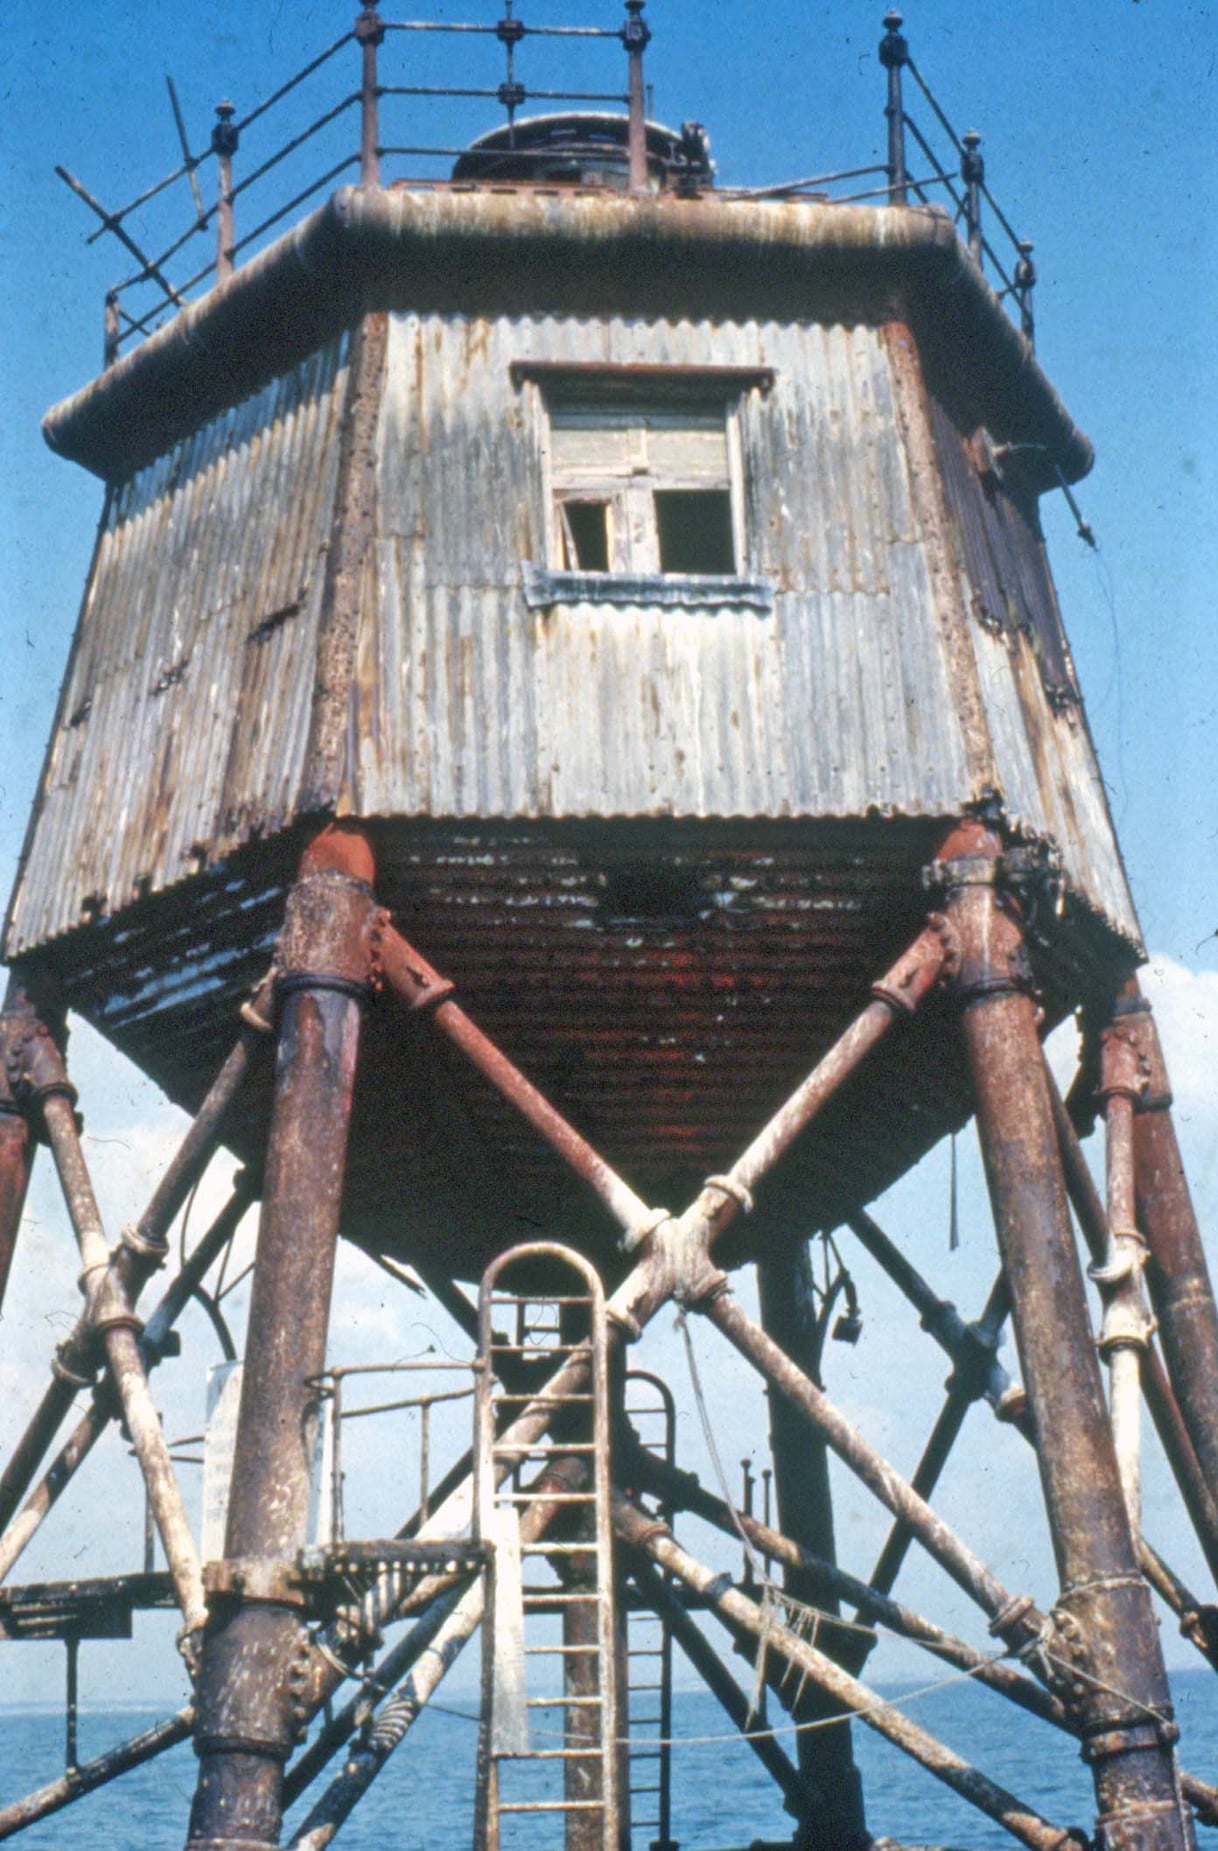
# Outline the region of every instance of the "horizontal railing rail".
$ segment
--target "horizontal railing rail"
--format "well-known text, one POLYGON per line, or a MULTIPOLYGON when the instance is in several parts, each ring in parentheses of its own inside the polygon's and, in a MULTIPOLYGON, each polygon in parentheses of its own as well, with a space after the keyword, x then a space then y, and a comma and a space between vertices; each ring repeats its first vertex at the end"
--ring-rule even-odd
MULTIPOLYGON (((469 142, 400 133, 401 108, 435 103, 499 105, 506 130, 492 157, 519 174, 555 161, 555 147, 515 144, 521 112, 532 105, 592 106, 626 112, 627 130, 620 144, 597 142, 597 163, 619 166, 631 191, 649 184, 643 55, 650 38, 642 0, 628 0, 622 25, 530 24, 513 11, 515 0, 503 0, 503 16, 493 21, 387 20, 369 0, 351 26, 258 103, 240 113, 227 99, 219 104, 207 147, 192 152, 173 83, 168 84, 183 157, 172 170, 111 212, 65 166, 55 169, 99 221, 87 242, 115 236, 135 265, 105 294, 105 365, 204 290, 222 282, 287 220, 348 175, 364 186, 381 185, 383 161, 413 164, 392 174, 393 183, 436 188, 452 186, 451 163, 467 155, 469 142), (627 55, 626 87, 584 88, 576 78, 543 87, 522 82, 517 60, 521 46, 533 39, 619 45, 627 55), (503 56, 502 80, 478 82, 463 68, 460 83, 422 81, 428 72, 385 70, 387 39, 406 47, 427 34, 491 41, 503 56), (334 101, 309 90, 351 46, 359 52, 359 83, 334 101), (289 122, 285 111, 312 93, 313 113, 289 122), (190 215, 184 225, 178 215, 184 188, 189 193, 190 215), (210 204, 199 187, 202 175, 211 187, 210 204), (194 242, 209 239, 205 257, 194 242), (144 229, 151 213, 158 233, 144 229)), ((972 254, 1032 340, 1033 245, 1018 236, 990 190, 976 132, 959 135, 909 53, 897 12, 888 13, 879 55, 888 77, 888 158, 759 187, 718 189, 730 200, 828 200, 840 204, 934 205, 950 214, 972 254), (922 125, 907 111, 903 78, 907 71, 930 115, 922 125), (911 177, 906 162, 907 144, 916 149, 923 171, 911 177)), ((696 192, 712 178, 699 125, 685 124, 669 150, 680 190, 696 192)))

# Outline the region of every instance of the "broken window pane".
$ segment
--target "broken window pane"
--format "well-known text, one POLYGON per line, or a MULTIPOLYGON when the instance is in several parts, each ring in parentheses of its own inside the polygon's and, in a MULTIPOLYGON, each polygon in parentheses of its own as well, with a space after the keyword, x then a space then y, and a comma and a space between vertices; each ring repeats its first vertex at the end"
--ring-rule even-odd
POLYGON ((610 570, 609 505, 607 501, 564 499, 558 504, 562 531, 563 565, 569 570, 606 572, 610 570))
POLYGON ((656 490, 654 496, 660 572, 667 574, 732 574, 736 568, 732 527, 731 499, 727 490, 656 490))

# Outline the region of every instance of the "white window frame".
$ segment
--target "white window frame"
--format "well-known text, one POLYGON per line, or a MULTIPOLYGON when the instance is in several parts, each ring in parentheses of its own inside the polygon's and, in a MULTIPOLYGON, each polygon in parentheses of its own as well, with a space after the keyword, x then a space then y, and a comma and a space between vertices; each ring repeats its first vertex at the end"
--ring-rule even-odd
POLYGON ((524 562, 525 590, 531 605, 597 601, 712 607, 735 604, 761 610, 773 608, 773 585, 754 575, 745 514, 745 479, 740 407, 746 390, 768 390, 774 375, 766 368, 613 366, 524 361, 513 364, 513 380, 526 391, 541 469, 542 523, 546 563, 524 562), (695 417, 721 419, 724 433, 724 490, 728 496, 735 570, 728 574, 660 572, 655 491, 706 488, 706 477, 683 479, 651 469, 645 447, 641 451, 636 496, 631 481, 619 471, 600 480, 593 474, 563 483, 554 455, 554 412, 594 409, 619 407, 626 421, 637 409, 641 429, 648 414, 672 414, 677 421, 684 407, 695 417), (609 571, 572 570, 567 565, 562 539, 560 505, 563 500, 607 502, 609 571), (623 542, 614 525, 633 516, 636 531, 623 542))

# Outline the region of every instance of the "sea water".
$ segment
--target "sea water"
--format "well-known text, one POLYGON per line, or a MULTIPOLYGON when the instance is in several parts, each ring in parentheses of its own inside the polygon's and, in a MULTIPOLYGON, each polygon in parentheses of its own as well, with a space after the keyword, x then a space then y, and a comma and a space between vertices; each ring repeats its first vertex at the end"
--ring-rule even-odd
MULTIPOLYGON (((368 1851, 470 1851, 476 1735, 471 1701, 458 1699, 424 1713, 339 1835, 338 1845, 368 1851)), ((911 1717, 1057 1825, 1089 1825, 1095 1811, 1090 1778, 1070 1740, 994 1695, 966 1683, 920 1693, 890 1692, 911 1717)), ((708 1693, 674 1692, 672 1835, 686 1851, 713 1851, 790 1838, 791 1825, 772 1781, 708 1693)), ((187 1743, 21 1834, 20 1844, 36 1851, 181 1851, 195 1776, 193 1751, 187 1743)), ((855 1724, 856 1757, 863 1773, 869 1829, 911 1845, 953 1846, 965 1851, 995 1851, 1016 1841, 872 1731, 855 1724)), ((62 1765, 63 1719, 58 1712, 0 1709, 0 1804, 55 1777, 62 1765)), ((1174 1674, 1173 1687, 1182 1732, 1181 1763, 1206 1780, 1218 1774, 1218 1692, 1212 1674, 1202 1669, 1174 1674)), ((98 1707, 81 1717, 79 1754, 85 1761, 155 1720, 151 1712, 98 1707)), ((562 1823, 553 1816, 505 1830, 503 1851, 560 1851, 562 1823)), ((292 1816, 297 1823, 309 1811, 307 1798, 292 1816)), ((1201 1832, 1201 1842, 1218 1844, 1218 1833, 1201 1832)))

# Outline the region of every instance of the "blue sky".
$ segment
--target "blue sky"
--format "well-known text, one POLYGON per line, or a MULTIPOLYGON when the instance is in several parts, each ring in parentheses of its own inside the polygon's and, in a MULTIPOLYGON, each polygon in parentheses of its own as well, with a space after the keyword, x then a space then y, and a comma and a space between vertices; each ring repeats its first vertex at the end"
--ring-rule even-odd
MULTIPOLYGON (((1045 503, 1051 555, 1148 946, 1160 959, 1156 984, 1200 1206, 1218 1207, 1212 1067, 1218 1018, 1218 804, 1214 799, 1218 666, 1210 604, 1218 577, 1214 444, 1218 423, 1212 331, 1218 306, 1218 244, 1213 221, 1218 9, 1181 0, 991 6, 930 0, 906 13, 911 50, 957 126, 981 129, 992 188, 1015 225, 1036 241, 1039 354, 1075 417, 1096 441, 1098 466, 1077 493, 1100 550, 1085 549, 1059 496, 1045 503)), ((175 0, 73 0, 56 11, 25 9, 5 24, 0 125, 7 193, 0 222, 0 303, 4 313, 0 616, 0 885, 7 893, 71 635, 100 504, 100 484, 46 451, 37 428, 44 409, 91 377, 101 359, 102 293, 128 266, 113 244, 85 245, 92 220, 51 171, 62 160, 108 205, 129 198, 178 159, 163 73, 174 74, 194 145, 206 139, 214 102, 229 94, 243 111, 346 27, 347 8, 217 0, 204 11, 175 0)), ((652 0, 654 113, 671 124, 693 116, 707 124, 724 182, 751 185, 866 163, 883 156, 879 7, 773 4, 762 11, 705 0, 652 0)), ((115 1227, 141 1207, 177 1119, 83 1033, 75 1048, 104 1205, 115 1227)), ((26 1384, 74 1302, 72 1252, 43 1167, 5 1329, 3 1435, 32 1393, 26 1384)), ((884 1282, 870 1279, 864 1297, 871 1328, 858 1352, 838 1358, 837 1392, 906 1469, 916 1457, 946 1365, 927 1345, 908 1366, 898 1406, 880 1402, 876 1367, 907 1328, 884 1282), (904 1413, 919 1386, 927 1395, 916 1423, 904 1413)), ((946 1161, 938 1155, 884 1210, 926 1269, 970 1316, 983 1299, 992 1265, 974 1160, 964 1151, 966 1246, 946 1254, 946 1161)), ((994 1466, 990 1431, 978 1414, 948 1497, 983 1548, 1009 1542, 1014 1512, 1032 1580, 1044 1591, 1046 1552, 1024 1465, 994 1466), (999 1473, 995 1497, 969 1498, 968 1468, 999 1473)), ((334 1342, 356 1354, 370 1342, 420 1348, 447 1326, 388 1303, 371 1271, 349 1260, 334 1342)), ((83 1489, 28 1572, 62 1573, 81 1554, 90 1504, 83 1489)), ((139 1533, 138 1502, 89 1551, 109 1568, 129 1560, 139 1533)), ((167 1417, 183 1433, 198 1423, 202 1390, 178 1365, 167 1417)), ((724 1451, 737 1458, 761 1433, 760 1397, 750 1383, 724 1451)), ((420 139, 462 137, 494 122, 471 105, 455 129, 434 116, 418 124, 420 139)), ((841 1525, 870 1555, 875 1522, 847 1490, 841 1525)), ((496 18, 491 0, 456 1, 440 17, 496 18)), ((24 1689, 42 1692, 51 1662, 34 1653, 24 1689)), ((616 24, 614 0, 581 8, 577 17, 616 24)), ((537 0, 526 19, 574 18, 575 11, 537 0)), ((1149 1496, 1161 1526, 1176 1523, 1152 1474, 1149 1496)), ((671 1332, 656 1334, 659 1358, 682 1368, 671 1332)), ((172 1655, 154 1662, 157 1689, 173 1688, 172 1655)), ((497 82, 498 62, 487 58, 472 77, 454 81, 497 82)), ((570 62, 566 82, 606 82, 570 62)), ((961 1624, 928 1581, 927 1603, 961 1624)), ((410 80, 432 81, 429 47, 410 80)), ((521 72, 549 80, 542 59, 521 72)), ((610 51, 608 84, 621 82, 610 51)))

